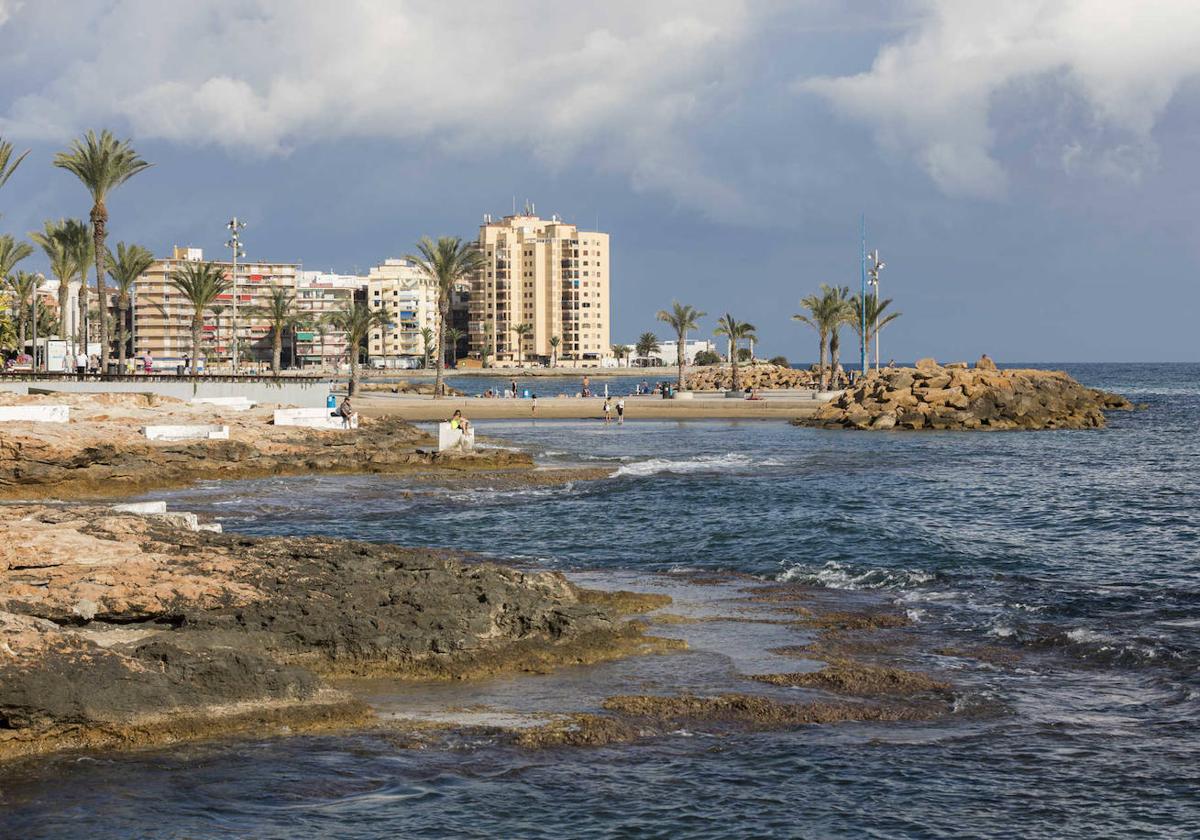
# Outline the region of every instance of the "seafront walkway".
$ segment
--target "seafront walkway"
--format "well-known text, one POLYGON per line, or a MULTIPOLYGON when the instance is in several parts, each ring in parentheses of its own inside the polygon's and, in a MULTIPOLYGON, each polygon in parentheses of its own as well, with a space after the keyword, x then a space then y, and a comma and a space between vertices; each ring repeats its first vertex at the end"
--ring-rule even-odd
MULTIPOLYGON (((603 398, 557 397, 538 398, 534 415, 533 400, 468 397, 448 397, 437 400, 425 395, 370 393, 355 398, 355 408, 363 415, 369 417, 393 416, 412 421, 444 420, 459 409, 471 420, 492 419, 603 419, 603 398)), ((658 396, 625 396, 625 417, 632 420, 641 419, 701 420, 710 419, 759 419, 782 420, 811 416, 823 403, 806 395, 802 398, 772 397, 756 400, 729 398, 717 395, 665 400, 658 396)), ((615 397, 611 420, 616 421, 615 397)))

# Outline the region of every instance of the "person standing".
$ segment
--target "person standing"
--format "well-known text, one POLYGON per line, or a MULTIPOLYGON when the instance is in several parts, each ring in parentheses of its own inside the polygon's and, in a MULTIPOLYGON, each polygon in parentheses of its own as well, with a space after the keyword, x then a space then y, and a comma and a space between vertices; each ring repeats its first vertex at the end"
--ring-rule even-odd
POLYGON ((623 425, 625 406, 625 402, 623 397, 619 397, 616 404, 617 420, 618 425, 623 425))
POLYGON ((606 397, 603 404, 604 421, 605 425, 609 425, 611 421, 612 404, 610 399, 606 397))
POLYGON ((517 384, 514 377, 511 382, 510 388, 511 392, 513 398, 517 398, 518 390, 517 384))
POLYGON ((582 380, 582 397, 591 397, 590 386, 590 379, 586 374, 582 380))
POLYGON ((537 414, 537 396, 535 392, 531 396, 531 415, 536 418, 537 414))
POLYGON ((78 375, 82 377, 87 371, 88 363, 88 355, 81 349, 76 355, 75 363, 77 376, 78 375))

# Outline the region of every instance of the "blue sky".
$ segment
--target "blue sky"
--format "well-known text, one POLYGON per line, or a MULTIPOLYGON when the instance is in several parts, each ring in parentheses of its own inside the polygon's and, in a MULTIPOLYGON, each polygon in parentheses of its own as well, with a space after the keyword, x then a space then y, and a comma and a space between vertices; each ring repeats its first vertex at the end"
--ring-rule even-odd
POLYGON ((660 328, 652 314, 677 298, 708 312, 707 331, 725 310, 758 326, 762 351, 805 361, 815 357, 815 336, 790 320, 800 298, 822 283, 858 284, 858 214, 867 212, 869 241, 887 260, 882 289, 904 316, 884 333, 885 357, 975 358, 984 351, 1001 360, 1196 360, 1200 204, 1200 4, 1169 0, 1139 5, 1115 0, 856 2, 610 2, 572 8, 534 1, 513 4, 290 0, 197 0, 188 4, 132 0, 0 0, 0 134, 32 154, 0 194, 0 230, 24 234, 50 217, 87 216, 87 196, 70 175, 49 166, 53 153, 86 128, 111 127, 157 165, 113 195, 111 236, 166 253, 174 243, 220 253, 224 221, 234 213, 250 221, 245 237, 250 257, 349 272, 407 252, 421 234, 473 236, 483 213, 508 213, 514 200, 612 234, 614 342, 660 328))

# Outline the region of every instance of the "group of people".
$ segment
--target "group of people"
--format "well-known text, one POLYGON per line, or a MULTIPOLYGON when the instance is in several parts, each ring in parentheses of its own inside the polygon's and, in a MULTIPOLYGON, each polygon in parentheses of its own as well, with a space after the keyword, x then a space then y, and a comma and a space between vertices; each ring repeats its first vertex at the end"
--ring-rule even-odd
POLYGON ((607 425, 611 423, 614 406, 618 425, 623 425, 625 409, 625 402, 623 397, 618 397, 614 403, 610 397, 606 397, 603 405, 604 423, 607 425))

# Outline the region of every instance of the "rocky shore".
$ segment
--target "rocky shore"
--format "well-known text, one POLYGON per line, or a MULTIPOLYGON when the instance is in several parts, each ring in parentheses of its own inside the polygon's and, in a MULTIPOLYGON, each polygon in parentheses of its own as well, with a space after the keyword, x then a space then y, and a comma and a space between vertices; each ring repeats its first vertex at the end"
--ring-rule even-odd
POLYGON ((417 428, 397 418, 363 419, 358 430, 323 431, 297 427, 276 427, 270 423, 272 406, 237 412, 146 394, 97 394, 91 395, 3 396, 3 404, 68 404, 71 408, 70 423, 5 423, 0 429, 0 498, 38 498, 127 494, 148 489, 176 486, 204 479, 227 479, 337 472, 392 473, 430 469, 449 471, 529 469, 533 461, 527 454, 500 449, 482 449, 472 453, 436 453, 436 442, 417 428), (147 440, 140 430, 146 424, 218 424, 229 425, 229 439, 172 442, 147 440))
POLYGON ((1131 410, 1134 406, 1122 396, 1083 386, 1064 372, 1032 369, 999 369, 985 354, 972 369, 964 362, 940 365, 933 359, 919 360, 913 368, 887 368, 869 375, 866 379, 817 411, 813 417, 794 420, 793 425, 872 430, 999 430, 1084 429, 1104 427, 1106 411, 1131 410))
MULTIPOLYGON (((795 369, 772 364, 743 364, 738 367, 739 387, 767 390, 792 389, 812 389, 818 386, 818 375, 811 371, 795 369)), ((732 389, 732 371, 730 365, 714 365, 695 369, 685 377, 685 389, 698 391, 727 390, 732 389)))
POLYGON ((247 538, 181 528, 170 517, 133 515, 106 508, 8 505, 0 509, 0 759, 72 748, 124 747, 229 733, 308 729, 361 723, 371 716, 365 705, 326 682, 333 677, 384 675, 393 678, 453 679, 516 671, 544 672, 564 664, 592 662, 676 647, 679 643, 651 638, 621 617, 643 606, 632 593, 588 593, 553 572, 527 573, 442 552, 317 538, 247 538))

